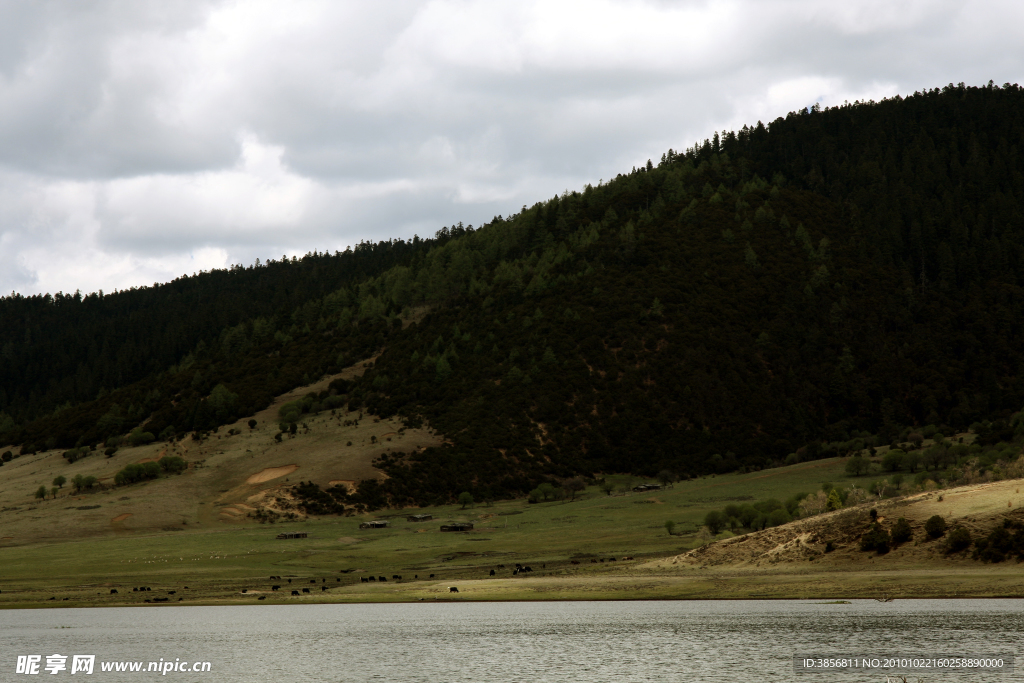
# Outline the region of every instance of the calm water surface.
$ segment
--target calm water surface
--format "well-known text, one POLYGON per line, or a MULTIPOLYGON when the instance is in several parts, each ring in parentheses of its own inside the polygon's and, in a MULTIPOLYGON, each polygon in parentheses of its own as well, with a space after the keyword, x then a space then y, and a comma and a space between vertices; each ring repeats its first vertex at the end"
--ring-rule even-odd
POLYGON ((1014 673, 964 674, 911 674, 908 681, 1022 681, 1020 645, 1024 636, 1024 600, 907 600, 888 603, 860 600, 848 605, 819 604, 814 601, 689 601, 267 606, 16 610, 0 611, 0 681, 39 680, 226 682, 392 681, 400 683, 626 681, 800 681, 886 681, 880 673, 796 674, 791 659, 797 653, 866 653, 910 655, 952 653, 1011 653, 1019 659, 1014 673), (67 672, 30 677, 14 673, 18 654, 58 655, 96 654, 97 666, 92 677, 67 672), (154 661, 160 658, 211 661, 211 673, 103 673, 98 668, 101 661, 154 661))

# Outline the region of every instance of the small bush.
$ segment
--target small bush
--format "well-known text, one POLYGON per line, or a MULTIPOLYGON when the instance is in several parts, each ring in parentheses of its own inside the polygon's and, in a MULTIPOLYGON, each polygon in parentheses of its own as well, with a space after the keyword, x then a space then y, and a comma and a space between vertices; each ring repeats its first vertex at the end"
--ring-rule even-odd
POLYGON ((188 468, 187 461, 178 456, 165 456, 156 462, 158 462, 158 464, 163 471, 169 473, 179 473, 184 471, 188 468))
POLYGON ((107 457, 111 457, 117 452, 117 448, 115 447, 109 447, 104 450, 104 455, 107 457))
POLYGON ((141 428, 137 428, 131 432, 128 439, 132 446, 139 446, 153 442, 155 438, 153 434, 149 432, 144 432, 141 428))
POLYGON ((861 544, 861 550, 866 552, 875 551, 880 555, 886 554, 889 551, 891 539, 889 533, 882 529, 879 524, 873 523, 866 534, 862 537, 861 544))
POLYGON ((4 462, 10 462, 14 457, 12 451, 9 450, 4 452, 0 458, 4 462))
POLYGON ((949 532, 946 541, 946 550, 947 554, 959 552, 970 547, 972 540, 970 533, 966 528, 961 527, 957 527, 949 532))
POLYGON ((125 485, 159 477, 162 468, 155 462, 148 462, 139 464, 130 464, 117 473, 114 480, 116 485, 125 485))
POLYGON ((769 514, 767 520, 767 525, 770 527, 774 527, 789 523, 792 519, 788 512, 784 509, 777 509, 769 514))
POLYGON ((936 539, 942 537, 946 532, 947 526, 944 518, 938 515, 934 515, 925 522, 925 531, 931 538, 936 539))
POLYGON ((900 517, 893 526, 891 533, 891 539, 894 546, 897 546, 912 539, 912 530, 909 524, 905 518, 900 517))

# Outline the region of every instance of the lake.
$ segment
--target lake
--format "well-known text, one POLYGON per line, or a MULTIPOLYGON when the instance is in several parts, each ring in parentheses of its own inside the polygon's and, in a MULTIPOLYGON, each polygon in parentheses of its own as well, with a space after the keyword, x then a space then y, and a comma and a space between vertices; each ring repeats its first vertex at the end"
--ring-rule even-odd
MULTIPOLYGON (((889 603, 860 600, 847 604, 825 604, 821 601, 696 601, 493 603, 456 602, 396 604, 0 610, 0 681, 32 680, 16 673, 18 656, 40 655, 38 672, 48 680, 80 679, 71 673, 73 655, 96 655, 92 681, 133 681, 152 680, 240 682, 369 681, 427 683, 626 681, 773 681, 886 681, 885 673, 873 671, 796 673, 792 658, 812 654, 897 656, 1017 654, 1024 632, 1024 600, 899 600, 889 603), (210 662, 210 672, 146 672, 149 661, 166 662, 210 662), (100 671, 102 662, 142 662, 142 672, 100 671), (48 655, 66 656, 65 669, 52 676, 45 669, 48 655)), ((1013 672, 913 673, 909 681, 1024 681, 1017 668, 1013 672)))

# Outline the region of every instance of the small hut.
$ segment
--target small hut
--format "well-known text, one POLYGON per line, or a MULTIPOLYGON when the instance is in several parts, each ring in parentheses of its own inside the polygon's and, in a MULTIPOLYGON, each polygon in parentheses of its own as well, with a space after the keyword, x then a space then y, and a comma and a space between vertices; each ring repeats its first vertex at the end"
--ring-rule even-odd
POLYGON ((415 514, 407 516, 407 521, 412 522, 420 522, 429 521, 433 519, 432 514, 415 514))
POLYGON ((645 484, 641 484, 633 488, 633 492, 645 492, 652 491, 661 490, 661 485, 657 484, 652 484, 649 483, 645 484))
POLYGON ((441 532, 451 532, 468 531, 474 529, 474 524, 467 522, 453 522, 440 527, 441 532))
POLYGON ((290 539, 307 538, 307 532, 291 532, 289 533, 281 533, 276 536, 276 539, 290 539))
POLYGON ((362 529, 367 529, 384 528, 388 527, 388 522, 385 520, 375 520, 373 521, 360 523, 359 528, 362 529))

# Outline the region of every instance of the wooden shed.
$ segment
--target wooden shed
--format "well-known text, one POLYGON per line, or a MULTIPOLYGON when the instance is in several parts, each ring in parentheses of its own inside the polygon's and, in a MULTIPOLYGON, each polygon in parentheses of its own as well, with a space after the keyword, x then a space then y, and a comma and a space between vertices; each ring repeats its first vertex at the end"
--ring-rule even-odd
POLYGON ((385 520, 375 520, 373 521, 360 523, 359 528, 361 529, 365 529, 384 528, 388 527, 388 522, 385 520))
POLYGON ((276 536, 276 539, 288 539, 307 538, 307 532, 290 532, 288 533, 281 533, 276 536))
POLYGON ((661 490, 661 485, 657 484, 641 484, 633 488, 633 492, 643 492, 661 490))
POLYGON ((467 531, 471 530, 475 527, 472 523, 464 522, 453 522, 440 527, 441 532, 448 532, 467 531))
POLYGON ((420 522, 429 521, 433 519, 432 514, 415 514, 407 516, 407 521, 412 522, 420 522))

